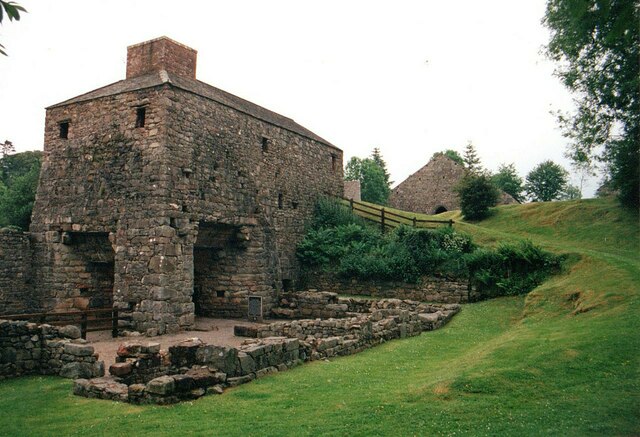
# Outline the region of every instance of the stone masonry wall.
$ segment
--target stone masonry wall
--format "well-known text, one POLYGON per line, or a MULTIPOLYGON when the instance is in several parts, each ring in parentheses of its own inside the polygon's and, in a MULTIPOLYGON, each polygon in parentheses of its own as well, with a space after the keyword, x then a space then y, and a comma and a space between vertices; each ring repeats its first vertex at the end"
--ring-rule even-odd
POLYGON ((173 87, 168 94, 168 146, 172 159, 172 173, 170 179, 172 200, 182 206, 191 220, 206 224, 234 226, 243 236, 243 250, 223 254, 222 263, 230 262, 230 266, 220 277, 220 283, 210 283, 209 292, 217 297, 210 299, 206 315, 238 316, 246 314, 246 294, 262 295, 265 314, 272 308, 275 290, 280 289, 283 281, 294 282, 298 279, 299 268, 294 248, 303 236, 306 223, 313 213, 314 206, 319 195, 342 196, 342 151, 298 134, 242 113, 217 102, 173 87), (217 292, 224 292, 224 296, 217 296, 217 292))
POLYGON ((327 291, 341 294, 358 295, 386 298, 408 299, 417 301, 445 303, 462 303, 474 301, 476 297, 475 288, 471 286, 467 280, 456 280, 440 277, 422 277, 418 283, 408 283, 397 281, 371 281, 356 279, 341 279, 334 275, 321 272, 305 272, 305 285, 310 289, 327 291))
POLYGON ((14 321, 0 320, 0 380, 15 377, 34 374, 57 375, 68 378, 90 378, 104 375, 104 364, 94 352, 94 348, 79 338, 80 330, 73 326, 58 328, 48 325, 39 325, 22 321, 14 321))
POLYGON ((458 182, 464 177, 465 173, 464 167, 444 155, 436 155, 428 163, 393 189, 389 198, 389 203, 391 207, 407 211, 429 214, 435 214, 439 207, 448 210, 457 210, 460 206, 458 198, 453 189, 458 182))
POLYGON ((31 266, 31 251, 28 236, 21 232, 0 230, 0 314, 16 314, 34 311, 39 306, 32 297, 31 266))

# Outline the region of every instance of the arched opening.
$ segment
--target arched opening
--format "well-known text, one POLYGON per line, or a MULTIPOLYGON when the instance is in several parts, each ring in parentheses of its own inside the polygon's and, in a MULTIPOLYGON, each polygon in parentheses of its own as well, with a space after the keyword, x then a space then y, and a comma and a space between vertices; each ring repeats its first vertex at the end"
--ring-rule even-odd
POLYGON ((447 208, 443 207, 445 206, 440 205, 435 209, 434 214, 439 214, 447 211, 447 208))

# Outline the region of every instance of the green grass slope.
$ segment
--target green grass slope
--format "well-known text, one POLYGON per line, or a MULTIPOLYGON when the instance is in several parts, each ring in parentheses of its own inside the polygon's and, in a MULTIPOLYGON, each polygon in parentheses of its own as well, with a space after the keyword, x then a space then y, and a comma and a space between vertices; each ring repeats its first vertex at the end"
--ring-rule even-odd
POLYGON ((640 435, 640 273, 638 221, 608 201, 590 200, 500 207, 493 217, 478 224, 459 223, 455 225, 486 243, 524 237, 553 251, 574 253, 572 265, 525 297, 504 298, 467 305, 446 328, 409 339, 394 341, 362 353, 326 362, 316 362, 193 402, 167 407, 127 405, 73 397, 70 380, 36 377, 0 382, 0 434, 5 435, 230 435, 408 435, 574 435, 640 435))

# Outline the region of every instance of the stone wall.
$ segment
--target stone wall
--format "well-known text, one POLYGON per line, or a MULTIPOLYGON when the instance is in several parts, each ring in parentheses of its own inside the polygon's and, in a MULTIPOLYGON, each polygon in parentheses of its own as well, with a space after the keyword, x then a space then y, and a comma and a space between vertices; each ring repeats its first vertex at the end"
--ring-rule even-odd
POLYGON ((272 309, 272 315, 277 318, 293 319, 310 318, 344 318, 349 309, 348 305, 340 301, 336 293, 328 292, 313 292, 304 292, 282 293, 279 297, 278 306, 272 309))
POLYGON ((344 198, 353 200, 357 201, 361 201, 361 186, 360 181, 356 180, 350 181, 344 181, 344 198))
POLYGON ((6 230, 0 230, 0 315, 26 313, 36 310, 39 304, 34 301, 32 294, 31 259, 31 251, 28 237, 25 233, 6 230))
POLYGON ((73 326, 58 328, 46 324, 42 325, 20 321, 14 321, 0 320, 0 380, 4 379, 33 374, 56 375, 68 378, 90 378, 104 375, 104 364, 94 352, 94 348, 81 339, 79 329, 73 326))
POLYGON ((431 277, 427 276, 421 277, 418 283, 408 283, 397 281, 387 281, 352 279, 342 279, 332 274, 321 272, 306 272, 304 283, 309 288, 342 294, 368 296, 382 298, 396 298, 427 302, 450 303, 462 303, 474 301, 478 295, 474 287, 469 284, 468 280, 457 280, 441 277, 431 277))
MULTIPOLYGON (((267 375, 289 369, 303 362, 356 353, 393 339, 418 335, 422 332, 439 328, 449 321, 461 308, 456 304, 431 305, 413 301, 393 299, 365 302, 353 299, 346 299, 340 304, 357 313, 342 319, 310 319, 276 322, 268 325, 235 327, 236 335, 253 337, 237 348, 205 344, 195 337, 170 347, 167 355, 160 352, 159 345, 134 343, 122 345, 118 351, 118 363, 111 366, 109 378, 81 379, 74 381, 74 393, 80 396, 116 400, 126 402, 168 404, 200 397, 208 393, 221 394, 225 388, 242 384, 267 375)), ((323 292, 317 300, 328 299, 323 292)), ((310 293, 305 299, 311 300, 310 293)))
POLYGON ((435 156, 424 166, 406 179, 393 189, 389 198, 389 205, 394 208, 409 211, 427 214, 459 209, 460 205, 457 195, 452 188, 464 177, 465 173, 464 167, 444 155, 440 154, 435 156))

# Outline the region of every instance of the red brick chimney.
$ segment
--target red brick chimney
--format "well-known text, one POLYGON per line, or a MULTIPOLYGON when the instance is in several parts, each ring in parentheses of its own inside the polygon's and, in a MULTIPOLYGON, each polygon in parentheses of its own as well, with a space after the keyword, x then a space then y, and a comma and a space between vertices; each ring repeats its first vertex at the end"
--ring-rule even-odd
POLYGON ((196 75, 196 67, 197 51, 164 36, 127 47, 127 62, 126 77, 127 79, 165 70, 170 73, 195 79, 196 75))

